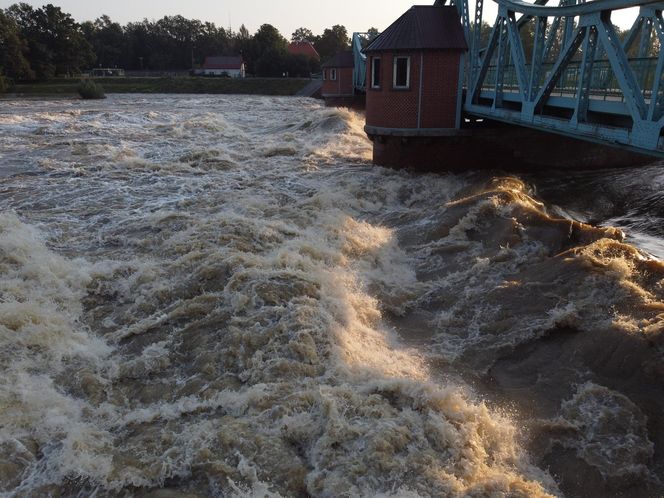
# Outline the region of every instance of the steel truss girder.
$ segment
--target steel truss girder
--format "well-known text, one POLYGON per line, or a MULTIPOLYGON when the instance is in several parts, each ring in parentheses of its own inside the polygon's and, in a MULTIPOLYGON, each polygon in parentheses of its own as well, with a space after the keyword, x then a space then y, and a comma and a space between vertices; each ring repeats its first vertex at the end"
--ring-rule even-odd
MULTIPOLYGON (((468 94, 469 103, 475 102, 479 98, 479 94, 489 68, 492 57, 498 42, 499 32, 502 28, 502 21, 500 17, 497 17, 492 30, 486 49, 479 65, 479 69, 474 80, 469 86, 471 91, 468 94)), ((481 57, 477 54, 478 59, 481 57)))
POLYGON ((582 58, 580 70, 580 74, 576 100, 576 108, 572 120, 572 125, 578 125, 578 123, 587 121, 587 117, 591 86, 592 73, 598 41, 598 32, 596 26, 590 26, 585 29, 585 32, 582 49, 582 58))
POLYGON ((662 16, 662 11, 655 11, 653 18, 653 24, 656 35, 659 41, 660 47, 658 57, 658 61, 651 91, 651 99, 648 111, 648 120, 662 120, 664 113, 664 20, 662 16))
POLYGON ((538 4, 533 4, 518 0, 495 0, 499 5, 507 8, 507 10, 527 15, 535 16, 558 17, 577 17, 582 15, 619 10, 634 7, 639 7, 650 5, 660 4, 663 0, 595 0, 583 3, 568 5, 562 5, 558 7, 551 7, 538 4))
MULTIPOLYGON (((648 102, 627 57, 627 52, 640 36, 639 53, 648 54, 653 33, 664 48, 664 26, 661 0, 596 0, 581 4, 574 0, 561 0, 568 5, 553 7, 523 3, 518 0, 495 0, 499 5, 499 12, 483 57, 479 49, 481 18, 481 4, 475 12, 475 30, 471 53, 471 66, 465 110, 472 114, 493 115, 497 118, 531 126, 541 125, 559 132, 565 127, 571 135, 576 130, 585 137, 593 129, 604 129, 598 122, 588 123, 588 114, 593 75, 593 67, 599 54, 605 54, 624 100, 624 107, 632 121, 631 127, 622 133, 601 132, 597 139, 620 143, 645 151, 664 153, 664 139, 660 138, 664 123, 664 50, 660 49, 655 72, 648 102), (578 77, 573 81, 575 98, 572 118, 560 118, 542 115, 551 95, 581 47, 581 61, 573 63, 578 66, 578 77), (611 10, 626 8, 640 5, 639 16, 625 41, 621 41, 611 21, 611 10), (528 69, 519 29, 533 16, 535 20, 535 39, 528 69), (508 65, 516 76, 516 86, 509 94, 509 102, 522 104, 520 111, 502 109, 507 95, 504 80, 508 65), (541 77, 555 38, 561 27, 563 45, 544 81, 540 86, 541 77), (491 105, 479 104, 492 92, 482 91, 490 68, 495 68, 495 80, 491 105), (548 31, 547 26, 550 16, 554 19, 548 31)), ((617 128, 613 125, 607 125, 606 130, 617 128)))
MULTIPOLYGON (((479 59, 480 55, 481 33, 483 10, 483 0, 476 0, 476 5, 474 22, 473 35, 472 41, 470 45, 471 55, 470 60, 469 81, 474 81, 475 79, 478 68, 476 63, 479 59)), ((470 92, 468 94, 470 97, 470 92)))
POLYGON ((527 98, 531 102, 539 88, 539 85, 544 58, 546 38, 547 18, 545 17, 537 17, 536 20, 533 50, 531 58, 531 71, 527 98))
POLYGON ((502 16, 496 26, 498 27, 498 59, 496 67, 495 96, 493 104, 493 108, 502 107, 503 103, 504 77, 504 73, 507 63, 507 31, 506 20, 502 16))

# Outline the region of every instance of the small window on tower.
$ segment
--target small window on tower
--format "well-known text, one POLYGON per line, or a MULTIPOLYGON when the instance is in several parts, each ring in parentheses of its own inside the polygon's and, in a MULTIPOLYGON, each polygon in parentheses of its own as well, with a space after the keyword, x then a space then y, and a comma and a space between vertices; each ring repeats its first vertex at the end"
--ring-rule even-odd
POLYGON ((393 79, 393 87, 399 89, 408 89, 410 86, 410 57, 399 56, 394 58, 393 79))
POLYGON ((333 69, 330 69, 330 80, 335 81, 336 81, 337 77, 337 72, 335 68, 331 68, 333 69))
POLYGON ((372 58, 371 77, 371 88, 380 88, 380 78, 381 58, 372 58))

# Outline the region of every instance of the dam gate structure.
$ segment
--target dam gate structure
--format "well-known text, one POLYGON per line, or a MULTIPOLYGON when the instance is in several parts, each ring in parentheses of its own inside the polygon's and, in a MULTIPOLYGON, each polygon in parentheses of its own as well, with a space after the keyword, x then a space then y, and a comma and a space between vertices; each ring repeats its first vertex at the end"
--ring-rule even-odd
POLYGON ((387 167, 442 162, 459 167, 479 167, 489 151, 497 160, 497 167, 518 164, 529 166, 600 167, 642 164, 664 157, 664 22, 662 18, 664 3, 651 0, 561 0, 555 7, 542 0, 529 3, 518 0, 495 0, 499 11, 489 31, 483 32, 484 0, 477 0, 472 25, 467 0, 453 0, 450 6, 439 0, 432 6, 414 6, 363 49, 364 60, 355 57, 365 74, 362 90, 366 91, 367 133, 374 142, 374 161, 387 167), (630 8, 638 11, 631 29, 621 36, 611 21, 613 12, 630 8), (441 114, 436 118, 422 117, 427 111, 441 114))

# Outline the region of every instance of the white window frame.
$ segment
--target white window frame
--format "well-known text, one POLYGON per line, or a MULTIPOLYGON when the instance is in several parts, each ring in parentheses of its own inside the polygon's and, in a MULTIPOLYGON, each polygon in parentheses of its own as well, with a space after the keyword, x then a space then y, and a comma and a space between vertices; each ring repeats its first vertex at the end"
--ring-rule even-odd
POLYGON ((336 81, 337 79, 337 69, 335 68, 331 68, 330 71, 330 80, 332 81, 336 81))
POLYGON ((410 76, 411 70, 411 56, 394 56, 393 61, 393 89, 409 89, 411 80, 410 76), (407 63, 406 70, 406 86, 401 85, 397 85, 397 61, 400 59, 406 59, 407 63))
POLYGON ((381 89, 380 80, 381 72, 379 66, 378 75, 378 81, 376 85, 376 71, 375 62, 378 61, 380 66, 381 57, 372 57, 371 62, 371 85, 370 85, 372 89, 381 89))

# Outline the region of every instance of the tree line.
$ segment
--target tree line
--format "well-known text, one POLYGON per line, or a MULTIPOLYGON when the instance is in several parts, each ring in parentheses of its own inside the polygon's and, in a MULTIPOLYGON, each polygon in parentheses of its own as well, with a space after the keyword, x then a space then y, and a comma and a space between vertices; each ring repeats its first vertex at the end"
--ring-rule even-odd
MULTIPOLYGON (((18 3, 0 11, 0 74, 15 80, 42 80, 61 75, 76 75, 92 67, 119 68, 130 70, 175 71, 189 70, 202 64, 206 56, 223 55, 242 55, 247 65, 247 73, 259 76, 281 76, 285 71, 291 76, 307 76, 320 70, 320 61, 301 55, 293 55, 288 52, 288 40, 272 25, 264 24, 252 35, 243 24, 236 32, 217 26, 213 23, 176 16, 166 16, 158 20, 144 20, 121 25, 104 15, 94 21, 76 22, 71 15, 50 4, 37 9, 25 3, 18 3)), ((312 41, 323 62, 340 50, 348 49, 350 42, 345 26, 336 25, 315 36, 308 28, 300 28, 292 34, 292 41, 312 41)))

